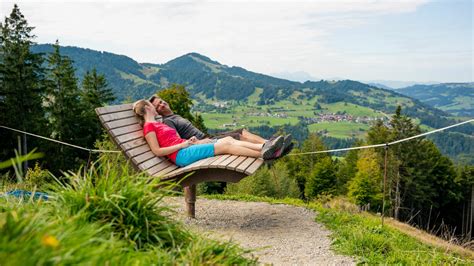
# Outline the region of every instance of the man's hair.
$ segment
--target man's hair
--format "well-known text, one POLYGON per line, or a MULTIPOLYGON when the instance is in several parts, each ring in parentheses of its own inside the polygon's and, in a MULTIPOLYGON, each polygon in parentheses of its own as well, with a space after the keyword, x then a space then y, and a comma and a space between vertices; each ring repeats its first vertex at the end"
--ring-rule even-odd
POLYGON ((156 98, 160 98, 158 96, 154 95, 153 95, 147 100, 151 102, 149 103, 153 103, 153 102, 156 98))

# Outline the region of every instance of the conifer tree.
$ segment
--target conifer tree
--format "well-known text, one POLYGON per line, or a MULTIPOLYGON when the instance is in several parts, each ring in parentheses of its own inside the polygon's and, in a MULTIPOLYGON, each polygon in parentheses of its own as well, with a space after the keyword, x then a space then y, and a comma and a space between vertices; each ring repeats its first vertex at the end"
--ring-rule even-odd
MULTIPOLYGON (((330 156, 327 154, 310 154, 303 156, 294 156, 288 159, 287 167, 289 176, 293 176, 296 180, 302 196, 304 196, 306 191, 305 187, 309 176, 314 170, 316 164, 323 159, 330 156)), ((301 149, 295 149, 295 153, 302 152, 311 152, 313 151, 324 150, 325 148, 322 141, 318 135, 313 132, 303 143, 301 149)))
POLYGON ((309 199, 316 197, 321 194, 334 194, 335 190, 336 180, 336 169, 334 164, 329 156, 326 156, 319 161, 315 164, 312 171, 307 175, 305 187, 305 197, 309 199))
POLYGON ((109 103, 115 99, 111 88, 109 88, 105 76, 102 74, 98 74, 95 68, 91 71, 87 71, 83 79, 82 84, 81 99, 84 105, 84 108, 82 116, 84 123, 80 130, 81 134, 87 139, 83 143, 88 147, 92 147, 97 139, 99 138, 102 132, 102 127, 95 112, 95 109, 109 103))
POLYGON ((83 98, 85 102, 93 108, 101 107, 115 100, 115 98, 111 88, 110 89, 106 80, 105 75, 101 74, 98 74, 95 68, 93 68, 92 71, 87 71, 83 79, 82 84, 82 88, 83 98))
MULTIPOLYGON (((78 87, 72 62, 69 58, 60 54, 60 48, 57 40, 55 45, 53 45, 54 51, 48 56, 47 60, 49 69, 48 78, 48 95, 46 103, 47 107, 49 122, 49 126, 52 131, 51 136, 58 140, 77 145, 83 145, 89 136, 85 136, 79 131, 83 128, 85 119, 82 115, 85 107, 81 99, 81 93, 78 87)), ((74 166, 73 162, 77 161, 78 151, 55 145, 54 149, 58 154, 57 158, 62 158, 56 161, 56 169, 67 170, 74 166)))
MULTIPOLYGON (((30 48, 34 43, 33 40, 35 36, 32 32, 34 27, 29 26, 26 19, 20 11, 19 7, 15 4, 9 17, 5 18, 4 23, 0 23, 0 124, 11 127, 30 132, 44 135, 46 130, 44 110, 42 106, 45 94, 44 79, 45 70, 42 66, 43 60, 41 55, 31 53, 30 48)), ((2 138, 0 138, 1 157, 6 158, 12 154, 11 152, 16 146, 15 134, 8 132, 2 131, 2 138)), ((22 135, 22 140, 23 154, 27 153, 27 146, 26 135, 22 135)), ((28 145, 30 148, 35 146, 35 140, 31 140, 28 145)))

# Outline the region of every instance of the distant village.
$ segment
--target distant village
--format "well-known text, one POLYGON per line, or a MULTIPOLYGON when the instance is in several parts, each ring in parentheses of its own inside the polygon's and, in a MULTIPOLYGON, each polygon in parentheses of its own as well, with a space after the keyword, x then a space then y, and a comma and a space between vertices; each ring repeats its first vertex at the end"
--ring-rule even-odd
POLYGON ((324 122, 344 122, 342 121, 350 122, 366 124, 370 124, 373 121, 379 120, 383 120, 386 118, 382 117, 358 116, 354 116, 346 114, 326 113, 322 113, 324 114, 317 114, 313 117, 300 117, 300 120, 303 120, 309 124, 324 122))
MULTIPOLYGON (((323 113, 319 114, 315 113, 313 117, 307 117, 299 116, 299 120, 303 121, 308 124, 311 124, 325 122, 351 122, 356 123, 369 124, 376 120, 386 120, 386 117, 356 116, 351 115, 342 113, 323 113)), ((247 116, 260 117, 289 118, 288 114, 285 112, 252 112, 247 114, 247 116)), ((229 103, 225 101, 220 102, 215 102, 211 104, 217 108, 225 108, 229 107, 229 103)), ((235 121, 232 123, 222 124, 223 127, 234 127, 238 125, 235 121)))

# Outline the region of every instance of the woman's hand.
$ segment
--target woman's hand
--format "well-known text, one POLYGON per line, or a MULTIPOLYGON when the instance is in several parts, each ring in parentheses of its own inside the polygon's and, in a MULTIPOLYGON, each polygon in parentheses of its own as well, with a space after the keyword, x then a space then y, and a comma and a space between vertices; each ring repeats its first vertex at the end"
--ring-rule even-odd
POLYGON ((191 140, 187 140, 183 142, 179 145, 181 145, 181 149, 184 148, 186 148, 194 144, 193 143, 191 140))

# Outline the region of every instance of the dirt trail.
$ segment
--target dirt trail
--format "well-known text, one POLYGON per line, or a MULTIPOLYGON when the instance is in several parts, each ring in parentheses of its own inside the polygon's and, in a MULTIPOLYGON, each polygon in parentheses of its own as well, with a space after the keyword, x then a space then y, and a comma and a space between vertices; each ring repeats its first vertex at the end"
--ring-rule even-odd
POLYGON ((213 200, 198 198, 196 205, 196 219, 185 219, 183 210, 184 202, 183 198, 168 198, 168 202, 177 207, 180 219, 193 229, 202 232, 209 233, 211 237, 223 240, 231 240, 246 248, 254 250, 253 254, 258 257, 260 263, 279 265, 354 265, 355 261, 350 257, 335 254, 330 248, 331 241, 329 237, 330 232, 314 220, 316 213, 305 208, 279 204, 274 205, 260 202, 248 202, 213 200))

